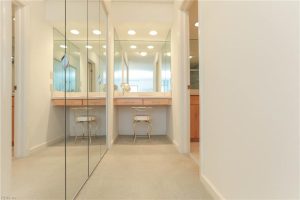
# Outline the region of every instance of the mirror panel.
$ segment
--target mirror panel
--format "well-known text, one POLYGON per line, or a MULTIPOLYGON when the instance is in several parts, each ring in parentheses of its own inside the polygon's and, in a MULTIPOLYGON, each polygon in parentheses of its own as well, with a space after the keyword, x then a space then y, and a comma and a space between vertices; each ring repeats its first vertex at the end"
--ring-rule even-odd
POLYGON ((116 32, 115 34, 115 47, 114 51, 115 55, 114 77, 115 91, 122 92, 126 91, 135 92, 171 92, 171 56, 170 33, 165 41, 137 41, 119 40, 116 32), (129 89, 125 87, 129 84, 129 89))
POLYGON ((89 170, 89 175, 93 172, 100 160, 106 149, 106 86, 107 82, 106 78, 107 64, 107 17, 103 7, 103 5, 100 1, 88 0, 88 7, 89 11, 88 16, 88 42, 87 79, 87 84, 88 98, 87 105, 89 109, 88 115, 91 119, 89 123, 89 170))
POLYGON ((191 89, 199 89, 199 56, 198 43, 198 39, 190 39, 190 83, 191 89))
MULTIPOLYGON (((68 0, 66 3, 66 37, 67 41, 66 46, 59 46, 60 49, 66 49, 68 61, 68 66, 65 71, 66 71, 65 80, 66 78, 66 92, 70 92, 87 91, 88 82, 87 81, 88 53, 87 44, 88 46, 87 35, 87 12, 88 1, 74 1, 68 0)), ((66 145, 66 199, 73 199, 88 178, 88 153, 89 131, 89 123, 88 116, 91 111, 88 107, 84 106, 79 107, 67 106, 66 118, 67 122, 66 145)))

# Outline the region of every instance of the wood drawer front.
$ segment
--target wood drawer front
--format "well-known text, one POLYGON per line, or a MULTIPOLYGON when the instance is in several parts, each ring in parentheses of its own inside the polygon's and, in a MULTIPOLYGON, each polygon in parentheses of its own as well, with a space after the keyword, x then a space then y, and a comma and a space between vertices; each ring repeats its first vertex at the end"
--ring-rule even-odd
POLYGON ((115 105, 125 106, 130 105, 134 105, 132 106, 139 105, 143 105, 143 100, 141 99, 115 99, 114 102, 115 105))
POLYGON ((89 105, 90 106, 105 106, 106 104, 106 99, 90 99, 88 100, 83 100, 83 105, 85 106, 89 105))
POLYGON ((199 105, 199 95, 191 95, 190 98, 190 104, 193 105, 199 105))
POLYGON ((145 105, 154 105, 152 106, 159 105, 157 106, 164 105, 171 105, 171 99, 143 99, 144 106, 145 105))
MULTIPOLYGON (((66 102, 66 106, 82 106, 83 104, 82 100, 78 99, 74 100, 67 100, 66 102)), ((52 99, 53 105, 58 106, 65 106, 65 100, 63 99, 54 99, 53 101, 52 99)))

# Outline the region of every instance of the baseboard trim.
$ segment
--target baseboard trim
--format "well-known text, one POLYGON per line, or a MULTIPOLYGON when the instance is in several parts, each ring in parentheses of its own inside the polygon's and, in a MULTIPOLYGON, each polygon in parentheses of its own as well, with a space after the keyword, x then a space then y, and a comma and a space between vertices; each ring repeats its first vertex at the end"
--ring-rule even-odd
POLYGON ((176 148, 179 153, 182 153, 177 142, 173 139, 172 139, 168 136, 176 148))
POLYGON ((34 153, 43 149, 50 145, 52 145, 61 141, 62 140, 64 140, 64 136, 60 136, 55 138, 40 144, 30 148, 30 153, 34 153))
POLYGON ((226 200, 216 188, 212 183, 205 175, 201 175, 200 177, 201 181, 207 190, 215 200, 226 200))

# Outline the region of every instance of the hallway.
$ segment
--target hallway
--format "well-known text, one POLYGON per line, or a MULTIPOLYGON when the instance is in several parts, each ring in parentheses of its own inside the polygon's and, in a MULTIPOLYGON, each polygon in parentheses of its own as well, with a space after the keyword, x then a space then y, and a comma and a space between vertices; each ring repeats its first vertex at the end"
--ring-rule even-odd
POLYGON ((142 138, 138 138, 136 145, 132 145, 132 137, 122 136, 113 147, 106 155, 88 182, 79 195, 78 199, 203 199, 207 200, 211 198, 200 181, 198 167, 195 163, 189 156, 178 153, 174 145, 161 138, 152 138, 151 145, 147 144, 146 140, 142 138))

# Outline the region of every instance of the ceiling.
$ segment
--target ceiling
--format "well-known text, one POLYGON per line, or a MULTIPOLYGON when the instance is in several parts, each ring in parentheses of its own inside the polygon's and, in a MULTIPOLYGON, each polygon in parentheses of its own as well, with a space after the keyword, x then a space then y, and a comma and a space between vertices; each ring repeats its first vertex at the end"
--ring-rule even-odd
POLYGON ((116 31, 120 40, 135 40, 158 41, 164 41, 167 37, 173 23, 173 0, 167 0, 163 1, 155 0, 142 0, 137 1, 133 0, 129 1, 123 0, 114 0, 112 3, 112 16, 116 31), (136 35, 132 36, 128 34, 128 30, 136 30, 136 35), (149 35, 150 30, 154 30, 159 33, 155 36, 149 35))

